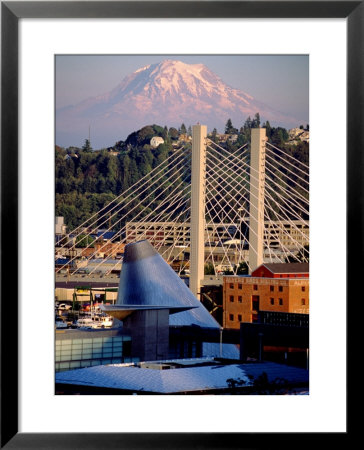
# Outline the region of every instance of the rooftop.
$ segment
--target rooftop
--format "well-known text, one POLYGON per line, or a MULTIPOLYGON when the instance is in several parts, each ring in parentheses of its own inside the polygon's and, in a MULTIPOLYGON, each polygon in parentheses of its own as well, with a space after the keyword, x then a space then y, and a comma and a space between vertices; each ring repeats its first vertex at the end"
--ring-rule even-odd
POLYGON ((171 360, 143 363, 121 364, 97 366, 88 368, 56 373, 56 383, 77 386, 84 386, 131 391, 141 393, 172 394, 222 390, 229 388, 228 379, 241 380, 245 386, 252 386, 252 379, 256 379, 265 373, 271 382, 277 379, 284 379, 292 386, 308 386, 308 370, 267 362, 258 362, 225 364, 217 359, 207 358, 200 358, 195 360, 171 360))
POLYGON ((309 273, 309 263, 264 263, 263 266, 273 273, 309 273))

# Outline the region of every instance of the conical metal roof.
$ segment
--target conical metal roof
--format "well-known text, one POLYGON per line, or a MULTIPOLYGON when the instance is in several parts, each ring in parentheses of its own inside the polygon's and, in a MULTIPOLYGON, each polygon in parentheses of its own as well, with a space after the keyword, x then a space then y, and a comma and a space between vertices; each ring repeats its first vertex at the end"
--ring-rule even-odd
POLYGON ((143 240, 125 246, 117 300, 117 305, 127 305, 162 306, 174 308, 179 307, 195 307, 186 311, 176 313, 169 316, 170 325, 181 326, 197 325, 206 328, 219 328, 219 325, 206 309, 192 293, 184 282, 164 260, 147 240, 143 240))

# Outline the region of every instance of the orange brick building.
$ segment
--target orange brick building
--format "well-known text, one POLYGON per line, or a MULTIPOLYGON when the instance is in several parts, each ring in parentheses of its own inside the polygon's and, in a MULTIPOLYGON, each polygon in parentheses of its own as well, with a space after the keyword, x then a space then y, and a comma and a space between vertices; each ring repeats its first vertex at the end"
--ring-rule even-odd
POLYGON ((251 276, 225 276, 223 283, 223 327, 227 328, 240 329, 240 322, 257 322, 259 311, 267 311, 309 314, 309 263, 286 263, 279 264, 275 263, 273 264, 263 264, 254 271, 251 276))

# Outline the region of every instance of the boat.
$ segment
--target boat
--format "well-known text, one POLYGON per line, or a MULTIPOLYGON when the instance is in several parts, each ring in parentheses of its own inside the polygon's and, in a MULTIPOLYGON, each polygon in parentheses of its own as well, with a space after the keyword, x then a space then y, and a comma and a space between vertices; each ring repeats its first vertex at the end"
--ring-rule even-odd
POLYGON ((112 327, 113 323, 113 319, 112 317, 107 315, 97 314, 98 315, 94 315, 78 319, 76 323, 78 329, 79 328, 108 328, 112 327))
POLYGON ((77 320, 76 324, 77 328, 94 328, 94 323, 91 317, 85 317, 77 320))
POLYGON ((113 323, 113 317, 103 314, 97 314, 92 317, 92 321, 94 322, 96 328, 108 328, 112 327, 113 323))

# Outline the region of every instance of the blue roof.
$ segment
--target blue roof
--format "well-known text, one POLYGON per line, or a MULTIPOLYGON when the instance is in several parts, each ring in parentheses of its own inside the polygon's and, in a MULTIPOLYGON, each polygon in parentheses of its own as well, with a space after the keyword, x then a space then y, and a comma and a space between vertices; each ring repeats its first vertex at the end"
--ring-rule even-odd
POLYGON ((163 370, 143 368, 132 365, 107 365, 56 373, 56 382, 60 383, 89 386, 93 386, 160 393, 172 393, 215 389, 228 388, 228 384, 226 380, 230 378, 236 378, 245 379, 248 385, 250 381, 242 366, 238 365, 225 366, 213 364, 209 366, 195 367, 190 367, 167 370, 163 370))
POLYGON ((66 258, 59 258, 55 260, 55 264, 58 265, 62 265, 69 264, 71 260, 66 258))
POLYGON ((181 307, 191 306, 196 308, 189 310, 173 314, 169 316, 169 322, 171 326, 185 326, 196 325, 205 328, 220 328, 219 324, 210 314, 207 310, 193 294, 183 281, 164 260, 148 241, 144 240, 126 245, 119 286, 117 304, 122 305, 139 305, 181 307))
POLYGON ((102 237, 102 238, 107 240, 112 239, 115 234, 115 232, 105 231, 99 231, 96 236, 98 237, 96 238, 102 237))

